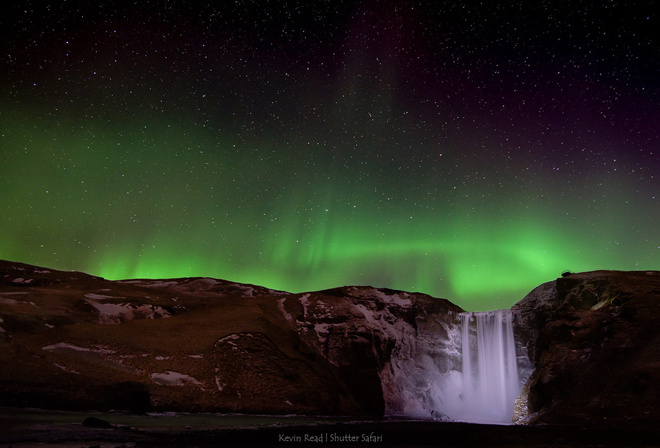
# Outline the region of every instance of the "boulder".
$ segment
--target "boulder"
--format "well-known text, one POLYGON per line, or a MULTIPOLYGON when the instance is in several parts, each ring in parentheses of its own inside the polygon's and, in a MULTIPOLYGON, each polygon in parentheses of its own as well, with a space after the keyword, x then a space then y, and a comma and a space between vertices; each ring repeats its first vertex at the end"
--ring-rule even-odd
POLYGON ((108 429, 112 429, 113 425, 106 421, 105 420, 94 417, 86 417, 82 423, 83 426, 91 428, 108 429))

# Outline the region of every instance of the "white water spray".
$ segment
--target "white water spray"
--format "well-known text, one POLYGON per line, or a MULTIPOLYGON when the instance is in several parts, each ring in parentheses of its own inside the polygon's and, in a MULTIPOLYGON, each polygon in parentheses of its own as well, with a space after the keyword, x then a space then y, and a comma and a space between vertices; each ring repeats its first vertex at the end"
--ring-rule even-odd
POLYGON ((461 321, 462 381, 462 393, 457 416, 459 420, 484 423, 511 423, 515 400, 520 391, 511 311, 506 310, 499 310, 491 312, 465 313, 460 315, 461 321))
POLYGON ((462 313, 450 319, 421 321, 415 329, 401 319, 377 319, 373 320, 397 340, 389 364, 380 372, 387 414, 421 418, 428 418, 479 423, 512 424, 515 404, 523 384, 534 369, 527 357, 523 346, 516 345, 513 333, 513 316, 510 309, 477 313, 462 313))

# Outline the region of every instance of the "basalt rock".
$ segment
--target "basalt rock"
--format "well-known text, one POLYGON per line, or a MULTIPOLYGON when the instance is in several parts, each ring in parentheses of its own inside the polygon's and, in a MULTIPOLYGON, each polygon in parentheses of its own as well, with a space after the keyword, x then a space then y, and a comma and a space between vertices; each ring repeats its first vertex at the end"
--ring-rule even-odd
POLYGON ((513 307, 519 339, 527 341, 528 354, 536 367, 526 386, 528 390, 528 423, 536 424, 603 425, 613 426, 630 425, 657 425, 660 421, 660 271, 633 272, 596 271, 569 275, 539 286, 513 307))

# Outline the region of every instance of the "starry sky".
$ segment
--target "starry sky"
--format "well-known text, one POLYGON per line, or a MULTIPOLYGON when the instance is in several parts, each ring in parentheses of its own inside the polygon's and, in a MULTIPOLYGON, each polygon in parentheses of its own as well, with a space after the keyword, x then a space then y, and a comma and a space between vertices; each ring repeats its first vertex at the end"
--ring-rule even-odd
POLYGON ((660 270, 660 113, 658 16, 652 2, 578 1, 501 2, 383 1, 160 1, 36 2, 19 0, 1 8, 0 31, 0 258, 66 270, 78 270, 112 279, 207 276, 297 292, 347 285, 368 285, 423 292, 448 299, 468 310, 508 308, 538 284, 557 278, 564 270, 660 270))

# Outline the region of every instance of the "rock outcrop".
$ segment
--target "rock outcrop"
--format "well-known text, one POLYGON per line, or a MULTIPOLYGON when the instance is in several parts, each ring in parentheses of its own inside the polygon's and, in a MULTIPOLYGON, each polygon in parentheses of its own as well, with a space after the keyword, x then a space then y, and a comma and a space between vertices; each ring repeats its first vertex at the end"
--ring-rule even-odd
POLYGON ((536 288, 512 308, 519 340, 527 341, 527 350, 535 368, 525 388, 528 392, 528 423, 535 424, 587 425, 598 424, 613 426, 651 424, 657 425, 660 420, 660 271, 631 272, 596 271, 576 274, 569 274, 536 288))

